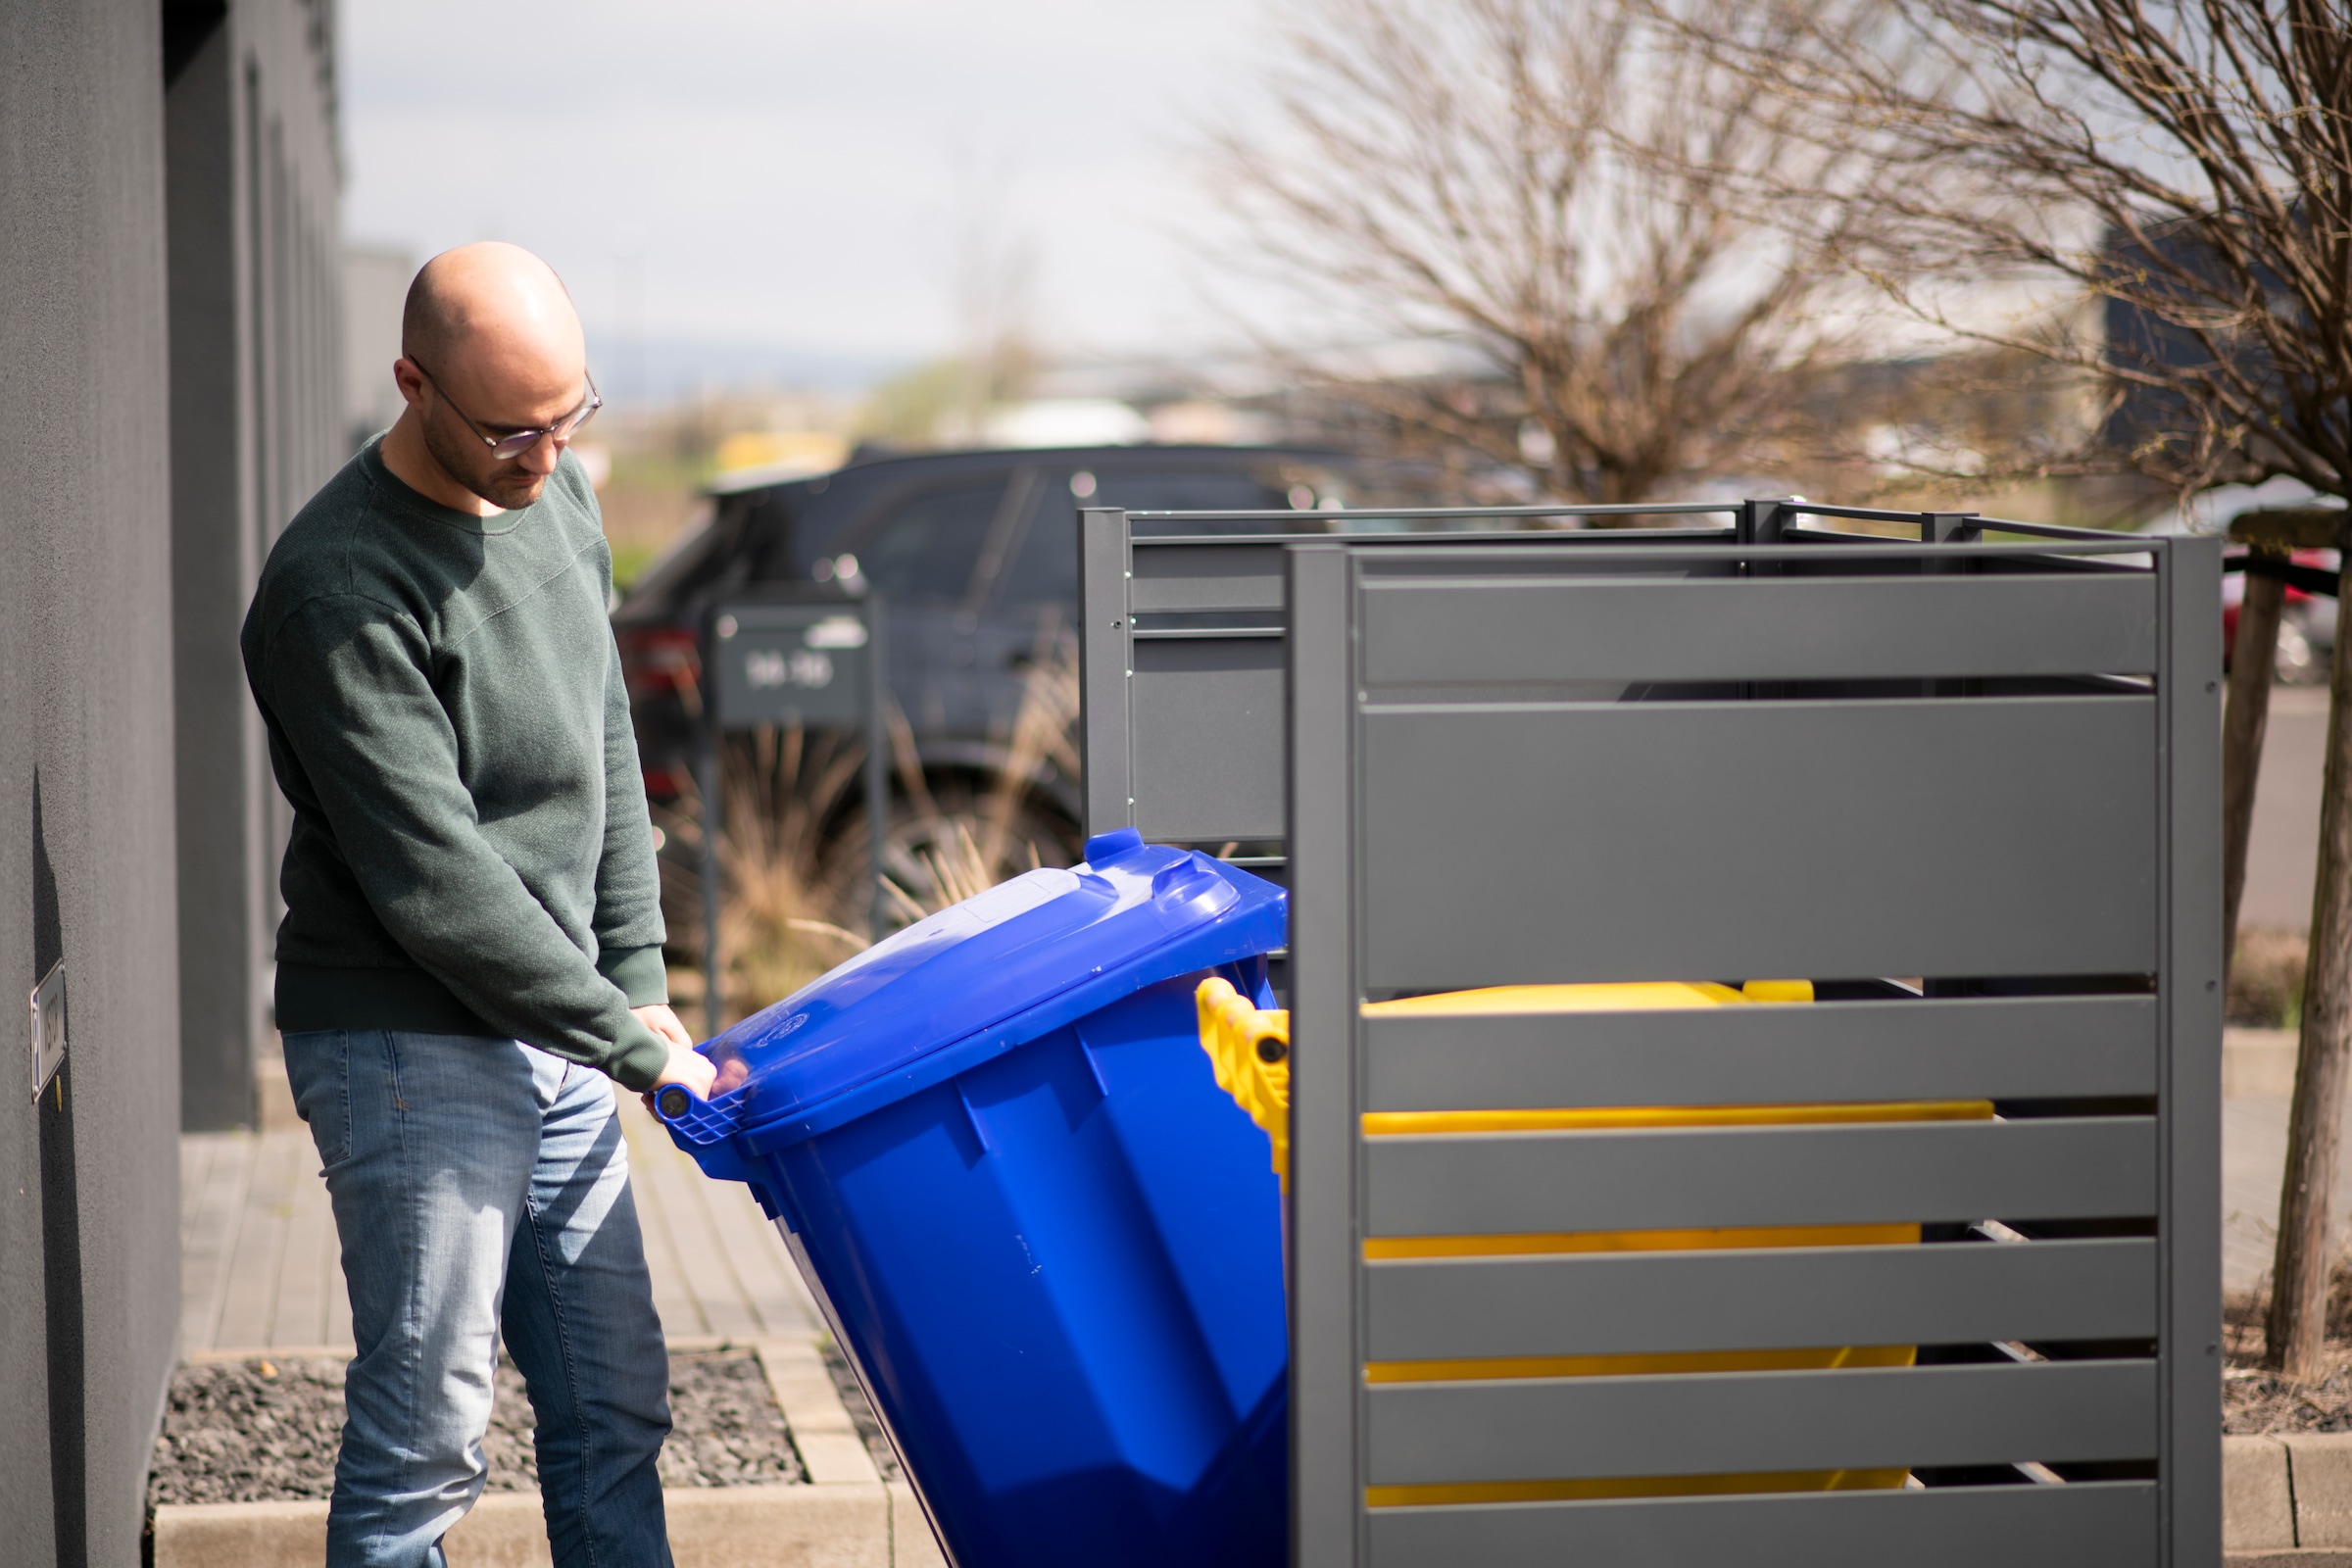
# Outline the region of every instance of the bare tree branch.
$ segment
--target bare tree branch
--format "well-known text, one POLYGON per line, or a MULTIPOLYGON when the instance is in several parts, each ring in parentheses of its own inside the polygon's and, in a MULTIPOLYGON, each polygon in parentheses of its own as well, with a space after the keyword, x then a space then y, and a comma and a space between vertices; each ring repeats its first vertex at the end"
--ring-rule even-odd
MULTIPOLYGON (((1397 376, 1284 345, 1286 368, 1397 425, 1531 473, 1542 490, 1560 497, 1632 502, 1699 476, 1748 469, 1793 438, 1808 418, 1795 387, 1850 349, 1832 301, 1851 289, 1852 221, 1821 195, 1807 225, 1770 221, 1755 199, 1774 171, 1829 194, 1855 183, 1855 153, 1823 146, 1760 81, 1686 46, 1636 0, 1300 0, 1285 31, 1287 65, 1272 76, 1273 134, 1225 133, 1216 144, 1219 189, 1247 230, 1259 269, 1298 289, 1324 326, 1340 320, 1360 339, 1446 342, 1471 361, 1450 371, 1397 376)), ((1743 9, 1730 0, 1685 0, 1676 20, 1700 30, 1729 24, 1743 9)))
MULTIPOLYGON (((1668 18, 1685 44, 1803 111, 1820 145, 1873 144, 1881 176, 1849 195, 1867 216, 1845 253, 1893 302, 1925 318, 1943 319, 1904 279, 2040 277, 2109 304, 2107 332, 2067 334, 1947 321, 1955 330, 2102 376, 2116 392, 2134 465, 2182 488, 2290 474, 2326 494, 2352 496, 2352 11, 2314 0, 1781 0, 1741 27, 1705 34, 1668 18)), ((2319 1372, 2343 1093, 2352 1068, 2352 639, 2338 639, 2333 672, 2318 887, 2268 1331, 2269 1354, 2298 1383, 2319 1372)), ((1809 192, 1775 175, 1760 188, 1809 192)))
MULTIPOLYGON (((2030 352, 2103 377, 2124 391, 2123 409, 2157 407, 2166 416, 2142 422, 2128 458, 2146 472, 2183 488, 2289 474, 2326 493, 2343 494, 2352 463, 2352 15, 2305 0, 1833 0, 1828 4, 1785 3, 1750 13, 1742 26, 1703 33, 1677 21, 1684 42, 1800 110, 1820 145, 1873 144, 1876 177, 1846 194, 1864 218, 1841 245, 1854 268, 1914 316, 1992 347, 2030 352), (1957 319, 1905 285, 1923 277, 1989 282, 2035 276, 2123 308, 2138 333, 2072 334, 1957 319)), ((1758 193, 1811 195, 1810 186, 1776 175, 1758 193)))

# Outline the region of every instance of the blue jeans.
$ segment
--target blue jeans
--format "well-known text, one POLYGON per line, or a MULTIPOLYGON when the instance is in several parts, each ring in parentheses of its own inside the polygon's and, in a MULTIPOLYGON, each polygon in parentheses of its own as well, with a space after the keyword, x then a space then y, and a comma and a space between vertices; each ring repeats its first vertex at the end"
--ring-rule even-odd
POLYGON ((350 1294, 356 1345, 328 1529, 328 1568, 442 1568, 441 1539, 472 1505, 487 1478, 480 1446, 492 1408, 492 1376, 500 1334, 530 1390, 545 1519, 557 1568, 670 1568, 657 1458, 669 1426, 666 1350, 652 1296, 612 1085, 603 1075, 510 1040, 352 1029, 291 1033, 283 1041, 291 1088, 322 1159, 350 1294))

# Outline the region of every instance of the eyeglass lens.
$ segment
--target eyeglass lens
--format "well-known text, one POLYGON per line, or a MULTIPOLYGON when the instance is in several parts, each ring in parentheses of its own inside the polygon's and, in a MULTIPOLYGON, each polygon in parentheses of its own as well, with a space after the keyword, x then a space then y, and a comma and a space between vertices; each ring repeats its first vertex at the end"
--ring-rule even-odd
POLYGON ((555 425, 543 430, 528 430, 516 432, 500 439, 490 449, 491 456, 502 461, 516 457, 547 436, 567 437, 586 424, 601 405, 601 400, 592 394, 579 409, 555 425))

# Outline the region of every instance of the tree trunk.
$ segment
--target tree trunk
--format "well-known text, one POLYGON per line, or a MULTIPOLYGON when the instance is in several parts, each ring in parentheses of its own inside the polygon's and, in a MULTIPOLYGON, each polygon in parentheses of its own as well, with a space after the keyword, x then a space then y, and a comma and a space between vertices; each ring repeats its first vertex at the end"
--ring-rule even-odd
MULTIPOLYGON (((2333 648, 2322 824, 2298 1057, 2267 1328, 2267 1354, 2290 1383, 2307 1384, 2319 1378, 2332 1238, 2331 1198, 2338 1171, 2348 1045, 2352 1045, 2352 626, 2345 627, 2333 648)), ((2339 606, 2352 590, 2352 550, 2346 550, 2338 584, 2339 606)))
POLYGON ((2247 571, 2232 651, 2223 739, 2223 772, 2224 962, 2225 984, 2233 964, 2251 827, 2284 592, 2282 580, 2247 571))

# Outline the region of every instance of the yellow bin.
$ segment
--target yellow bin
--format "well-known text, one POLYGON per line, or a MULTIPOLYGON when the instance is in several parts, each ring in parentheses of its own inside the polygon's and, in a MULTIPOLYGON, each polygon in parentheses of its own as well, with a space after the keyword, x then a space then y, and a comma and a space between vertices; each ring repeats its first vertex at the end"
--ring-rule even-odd
MULTIPOLYGON (((1365 1137, 1655 1127, 1987 1119, 1993 1114, 1989 1101, 1609 1107, 1367 1113, 1361 1118, 1365 1137)), ((1922 1234, 1917 1223, 1369 1239, 1363 1245, 1367 1259, 1574 1252, 1916 1244, 1922 1234)), ((1367 1363, 1364 1376, 1371 1383, 1808 1369, 1912 1365, 1916 1346, 1881 1346, 1630 1355, 1534 1357, 1367 1363)), ((1370 1506, 1887 1488, 1904 1485, 1907 1469, 1886 1469, 1372 1487, 1366 1493, 1370 1506)), ((1223 980, 1210 979, 1197 989, 1200 1035, 1220 1085, 1270 1138, 1272 1169, 1288 1188, 1288 1013, 1258 1009, 1223 980)), ((1363 1006, 1365 1016, 1614 1011, 1813 1001, 1808 981, 1751 981, 1738 989, 1710 982, 1506 987, 1419 997, 1363 1006)))

